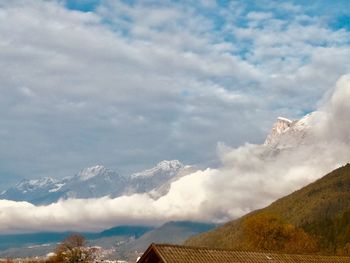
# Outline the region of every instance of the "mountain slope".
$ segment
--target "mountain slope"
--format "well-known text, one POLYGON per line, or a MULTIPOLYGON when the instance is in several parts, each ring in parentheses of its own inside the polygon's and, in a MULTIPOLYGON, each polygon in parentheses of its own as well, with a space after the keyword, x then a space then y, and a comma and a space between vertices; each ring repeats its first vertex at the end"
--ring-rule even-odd
POLYGON ((158 243, 179 244, 183 243, 185 240, 191 236, 208 231, 217 226, 214 224, 186 221, 175 221, 173 222, 169 222, 144 234, 141 237, 119 245, 116 250, 119 257, 126 259, 130 262, 136 262, 137 257, 140 256, 140 253, 144 252, 151 243, 158 243))
POLYGON ((189 237, 196 234, 208 231, 214 228, 216 225, 212 224, 200 223, 196 222, 184 221, 178 222, 169 222, 165 224, 158 228, 152 230, 146 233, 139 238, 135 240, 127 245, 128 250, 144 251, 151 243, 163 243, 180 244, 186 240, 189 237))
POLYGON ((190 166, 185 166, 177 160, 171 161, 162 161, 152 168, 129 176, 122 176, 115 172, 100 165, 83 169, 79 173, 74 176, 64 178, 59 180, 48 177, 34 180, 24 180, 15 186, 0 194, 0 199, 5 199, 17 201, 27 201, 36 204, 47 204, 55 202, 60 199, 75 198, 96 198, 106 196, 117 197, 123 195, 137 193, 145 193, 153 190, 152 195, 156 197, 160 196, 166 193, 171 182, 176 179, 191 172, 190 166))
POLYGON ((19 201, 27 201, 36 204, 47 204, 58 201, 59 199, 76 198, 92 198, 99 197, 110 194, 119 194, 126 186, 128 179, 100 165, 84 169, 74 176, 61 179, 63 180, 58 180, 50 178, 46 178, 34 180, 24 180, 15 186, 9 189, 0 196, 1 199, 5 199, 19 201))
POLYGON ((267 214, 274 215, 283 221, 301 230, 316 240, 319 252, 328 253, 347 253, 350 239, 350 164, 337 169, 313 183, 289 195, 274 202, 266 208, 259 210, 253 212, 236 220, 230 222, 214 230, 191 238, 186 241, 186 245, 214 247, 215 248, 244 248, 244 240, 247 234, 246 222, 251 218, 257 218, 262 215, 267 214))

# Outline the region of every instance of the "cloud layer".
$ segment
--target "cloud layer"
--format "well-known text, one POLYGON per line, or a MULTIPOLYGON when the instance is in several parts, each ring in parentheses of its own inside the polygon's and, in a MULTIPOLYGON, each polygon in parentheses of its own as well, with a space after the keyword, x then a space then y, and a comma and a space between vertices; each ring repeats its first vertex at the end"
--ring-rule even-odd
POLYGON ((317 102, 340 75, 350 71, 349 31, 341 27, 333 27, 329 17, 314 13, 309 7, 296 4, 267 1, 254 5, 248 1, 230 1, 220 4, 213 1, 160 1, 136 1, 132 4, 117 0, 94 1, 93 13, 70 9, 73 5, 65 1, 15 0, 0 2, 0 137, 0 173, 2 186, 14 179, 47 176, 61 177, 73 174, 84 167, 100 164, 125 173, 149 167, 163 159, 179 159, 186 164, 198 164, 206 167, 218 161, 215 152, 218 140, 235 147, 247 141, 257 143, 262 141, 271 124, 279 114, 297 118, 317 107, 317 102))
POLYGON ((107 197, 98 199, 80 200, 72 199, 45 206, 37 206, 24 202, 16 202, 5 200, 0 200, 0 232, 17 232, 41 230, 98 230, 115 225, 124 224, 147 224, 156 225, 169 220, 193 220, 222 222, 242 215, 254 209, 263 207, 276 199, 293 191, 319 178, 328 172, 350 161, 350 136, 348 115, 350 115, 350 75, 344 75, 336 84, 332 93, 327 95, 317 113, 312 115, 310 122, 311 127, 303 144, 295 148, 282 151, 273 155, 265 155, 269 149, 261 145, 247 144, 237 148, 232 148, 222 145, 219 150, 219 157, 222 165, 218 168, 202 170, 186 176, 171 184, 170 191, 164 196, 156 200, 152 199, 148 194, 137 194, 130 196, 124 196, 113 199, 107 197))

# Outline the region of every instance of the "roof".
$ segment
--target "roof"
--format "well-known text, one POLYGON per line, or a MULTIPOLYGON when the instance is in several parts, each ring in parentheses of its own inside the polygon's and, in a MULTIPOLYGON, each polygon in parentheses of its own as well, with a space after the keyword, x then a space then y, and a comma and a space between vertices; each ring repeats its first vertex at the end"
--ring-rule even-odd
POLYGON ((331 256, 309 255, 275 254, 277 253, 250 252, 236 251, 202 248, 163 244, 152 244, 146 251, 138 262, 139 263, 208 263, 302 263, 350 263, 350 257, 331 256))

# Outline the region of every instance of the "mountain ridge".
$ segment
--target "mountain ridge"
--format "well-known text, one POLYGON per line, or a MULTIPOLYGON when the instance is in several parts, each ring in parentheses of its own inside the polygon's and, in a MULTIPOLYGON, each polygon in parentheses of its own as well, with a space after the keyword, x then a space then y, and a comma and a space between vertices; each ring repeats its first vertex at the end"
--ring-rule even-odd
MULTIPOLYGON (((109 196, 113 198, 123 195, 127 195, 137 193, 145 193, 160 188, 179 176, 183 176, 191 171, 190 166, 186 166, 177 160, 168 161, 164 160, 152 168, 144 171, 127 176, 121 175, 101 165, 98 165, 82 169, 76 175, 57 179, 46 177, 39 179, 23 180, 16 185, 4 191, 0 195, 0 199, 5 199, 17 201, 26 201, 35 204, 47 204, 55 202, 61 199, 74 198, 97 198, 105 196, 109 196)), ((167 187, 157 194, 160 195, 166 193, 167 187)))
MULTIPOLYGON (((152 168, 126 176, 117 173, 101 165, 97 165, 80 170, 76 175, 67 177, 60 180, 48 177, 39 179, 23 180, 15 186, 8 189, 0 193, 0 199, 6 199, 16 201, 26 201, 36 204, 49 204, 57 201, 61 199, 74 198, 97 198, 105 196, 109 196, 113 198, 123 195, 130 195, 136 193, 148 193, 154 200, 164 195, 170 190, 170 184, 185 175, 189 174, 194 171, 193 166, 186 166, 177 160, 169 161, 165 160, 160 162, 152 168)), ((311 137, 309 130, 312 120, 317 112, 313 112, 298 120, 291 120, 284 117, 278 117, 270 132, 267 136, 265 142, 261 145, 264 149, 261 156, 264 161, 281 152, 298 146, 306 143, 306 138, 311 137)))

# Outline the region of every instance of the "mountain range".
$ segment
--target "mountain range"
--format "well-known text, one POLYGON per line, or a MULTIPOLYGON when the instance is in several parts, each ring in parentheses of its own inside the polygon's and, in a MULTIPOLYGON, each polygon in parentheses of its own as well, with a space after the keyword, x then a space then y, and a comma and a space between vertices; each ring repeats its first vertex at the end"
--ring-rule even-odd
MULTIPOLYGON (((183 176, 189 174, 196 169, 192 166, 186 166, 177 160, 168 161, 164 160, 151 169, 125 176, 103 166, 99 165, 83 169, 75 175, 59 179, 48 177, 37 179, 27 180, 23 180, 16 185, 0 193, 0 199, 4 199, 18 201, 26 201, 35 204, 49 204, 57 201, 61 199, 76 198, 96 198, 106 196, 115 197, 137 193, 148 193, 155 199, 160 197, 166 194, 170 188, 170 184, 183 176)), ((263 144, 265 157, 276 155, 280 152, 297 147, 308 142, 310 137, 310 127, 312 127, 312 121, 317 112, 305 115, 302 119, 293 121, 282 117, 278 118, 270 133, 263 144)))
POLYGON ((76 198, 96 198, 105 196, 116 197, 123 195, 128 195, 136 193, 143 193, 150 192, 154 198, 164 195, 169 189, 171 182, 193 171, 193 167, 184 165, 180 162, 176 160, 170 161, 163 161, 159 163, 153 168, 127 176, 123 176, 112 170, 106 168, 100 165, 83 169, 75 175, 61 179, 56 179, 48 177, 39 179, 25 180, 10 188, 0 194, 0 199, 4 199, 18 201, 26 201, 35 204, 49 204, 57 201, 61 199, 76 198))

